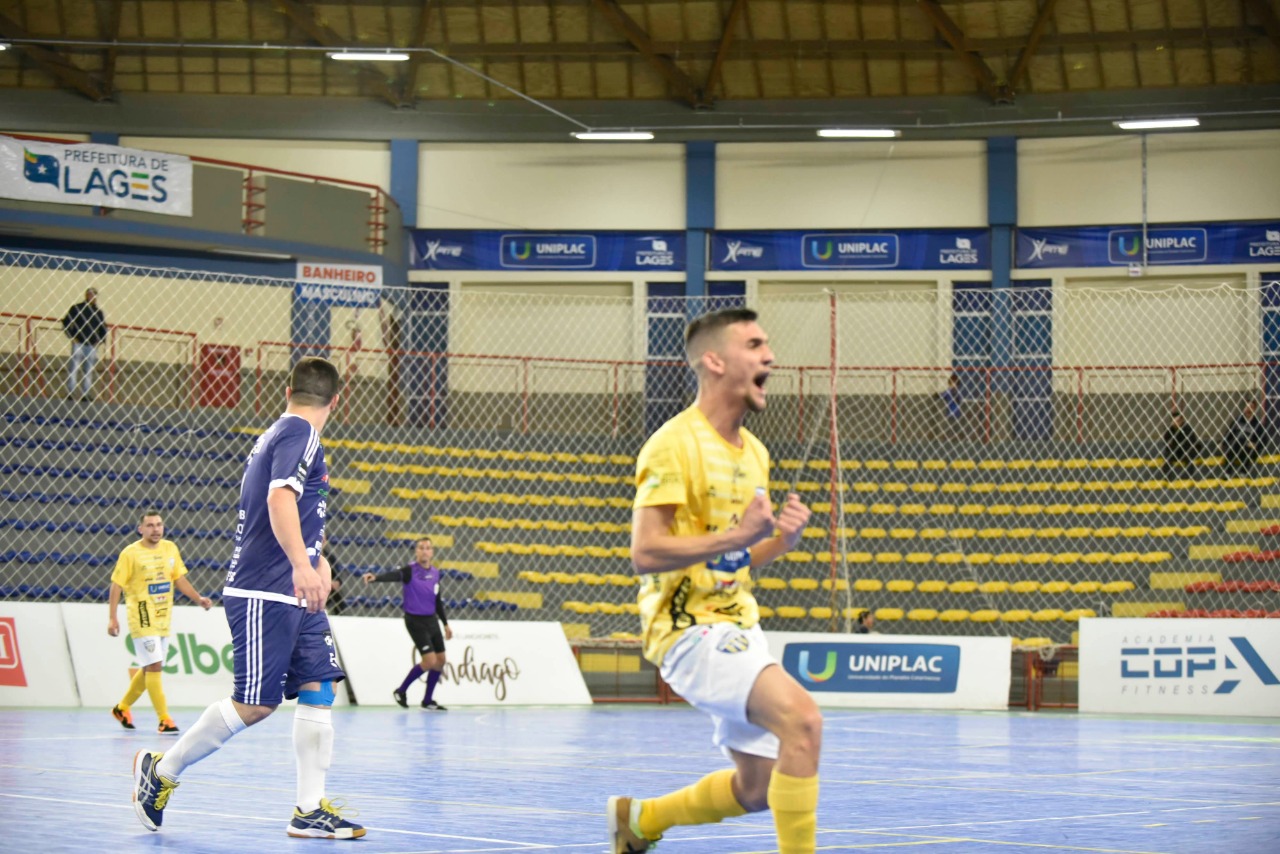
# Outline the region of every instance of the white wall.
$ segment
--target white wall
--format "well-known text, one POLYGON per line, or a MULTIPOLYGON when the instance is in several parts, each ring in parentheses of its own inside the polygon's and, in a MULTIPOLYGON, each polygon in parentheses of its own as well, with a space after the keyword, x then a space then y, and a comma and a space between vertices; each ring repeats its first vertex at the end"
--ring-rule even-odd
POLYGON ((203 157, 373 185, 388 190, 390 171, 390 143, 295 140, 214 139, 167 137, 122 137, 119 142, 121 146, 203 157))
MULTIPOLYGON (((1161 223, 1280 218, 1280 130, 1240 132, 1150 133, 1147 145, 1147 221, 1161 223)), ((1021 226, 1120 224, 1142 221, 1142 156, 1140 135, 1019 140, 1018 146, 1018 219, 1021 226)))
POLYGON ((987 219, 986 147, 983 141, 906 142, 868 142, 758 143, 722 144, 717 147, 717 227, 722 229, 984 227, 987 219))
POLYGON ((671 144, 625 145, 577 143, 571 144, 481 145, 423 144, 420 149, 418 227, 423 228, 508 229, 681 229, 685 227, 685 182, 684 146, 671 144))

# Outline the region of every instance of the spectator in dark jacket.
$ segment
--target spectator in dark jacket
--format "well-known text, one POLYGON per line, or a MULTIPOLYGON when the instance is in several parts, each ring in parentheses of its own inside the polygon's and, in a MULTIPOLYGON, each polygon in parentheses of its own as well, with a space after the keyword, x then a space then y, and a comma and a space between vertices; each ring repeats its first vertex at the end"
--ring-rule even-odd
POLYGON ((1203 453, 1202 444, 1193 427, 1187 423, 1179 411, 1174 410, 1172 414, 1172 423, 1163 435, 1163 444, 1164 474, 1171 474, 1175 464, 1185 467, 1189 470, 1193 470, 1197 460, 1203 453))
POLYGON ((1258 423, 1255 413, 1255 404, 1248 400, 1240 413, 1229 426, 1223 439, 1223 453, 1228 469, 1237 473, 1250 470, 1256 462, 1258 451, 1258 423))
POLYGON ((92 400, 91 387, 94 367, 97 359, 97 348, 107 336, 107 326, 102 309, 96 304, 97 290, 89 287, 85 293, 85 300, 71 307, 61 321, 64 332, 72 342, 72 351, 69 364, 68 385, 68 398, 84 400, 92 400))

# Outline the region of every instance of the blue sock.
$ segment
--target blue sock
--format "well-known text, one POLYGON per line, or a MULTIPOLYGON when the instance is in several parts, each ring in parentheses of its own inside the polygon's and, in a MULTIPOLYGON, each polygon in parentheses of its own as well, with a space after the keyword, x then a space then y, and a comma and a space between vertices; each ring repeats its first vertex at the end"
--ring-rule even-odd
POLYGON ((423 703, 426 704, 432 701, 435 689, 441 675, 441 671, 436 670, 429 671, 425 697, 423 703))
POLYGON ((399 692, 404 693, 408 691, 409 686, 421 676, 423 672, 422 668, 419 664, 415 664, 399 688, 399 692))

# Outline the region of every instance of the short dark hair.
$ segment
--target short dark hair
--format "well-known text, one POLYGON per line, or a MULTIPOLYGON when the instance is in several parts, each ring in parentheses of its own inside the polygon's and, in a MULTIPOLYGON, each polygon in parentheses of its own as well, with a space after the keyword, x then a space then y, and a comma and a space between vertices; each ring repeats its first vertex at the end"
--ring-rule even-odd
POLYGON ((431 536, 424 536, 417 538, 414 542, 415 548, 416 550, 417 545, 423 542, 426 542, 434 546, 431 536))
POLYGON ((688 324, 685 335, 686 353, 691 354, 693 345, 696 339, 708 333, 718 331, 730 325, 738 323, 755 322, 758 318, 758 314, 753 310, 743 307, 735 307, 722 309, 703 314, 688 324))
POLYGON ((300 405, 320 407, 330 404, 341 388, 341 380, 337 368, 328 360, 318 357, 304 357, 297 362, 290 373, 289 386, 292 402, 300 405))
POLYGON ((163 515, 158 509, 148 509, 143 512, 139 518, 139 523, 144 522, 146 518, 154 516, 159 518, 163 521, 163 515))

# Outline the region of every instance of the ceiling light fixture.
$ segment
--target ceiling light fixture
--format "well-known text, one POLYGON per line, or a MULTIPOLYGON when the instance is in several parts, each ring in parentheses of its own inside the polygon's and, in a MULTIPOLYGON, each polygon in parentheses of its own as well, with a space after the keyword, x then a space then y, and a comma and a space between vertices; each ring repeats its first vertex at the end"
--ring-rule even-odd
POLYGON ((832 128, 817 130, 817 136, 825 138, 856 138, 873 139, 896 138, 901 135, 901 131, 889 129, 853 129, 832 128))
POLYGON ((1179 118, 1177 119, 1131 120, 1114 121, 1112 125, 1123 130, 1151 130, 1199 127, 1200 123, 1197 118, 1179 118))
POLYGON ((385 51, 380 52, 370 51, 345 51, 327 53, 328 58, 343 61, 365 61, 376 62, 380 61, 395 62, 401 62, 409 60, 409 53, 385 51))
POLYGON ((575 132, 571 135, 580 140, 593 141, 635 141, 652 140, 654 136, 653 132, 643 131, 587 131, 583 132, 575 132))

